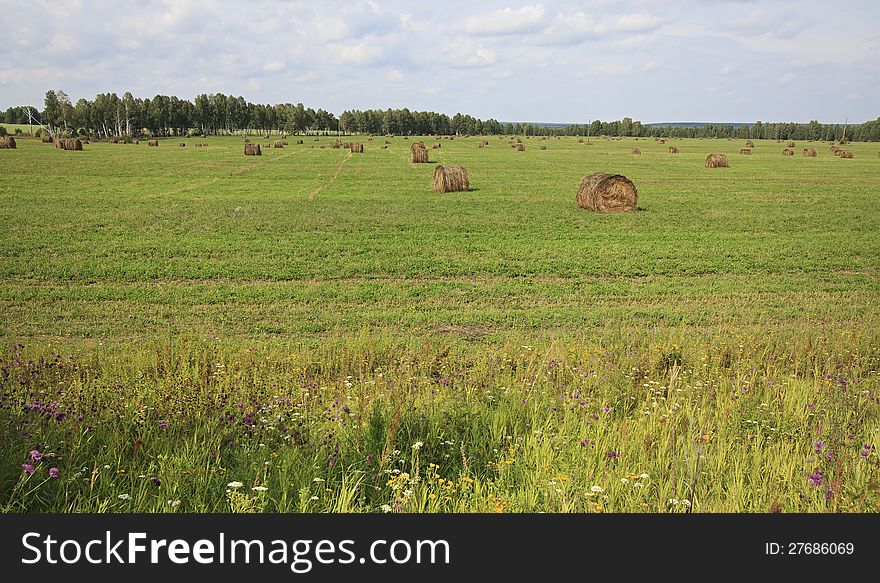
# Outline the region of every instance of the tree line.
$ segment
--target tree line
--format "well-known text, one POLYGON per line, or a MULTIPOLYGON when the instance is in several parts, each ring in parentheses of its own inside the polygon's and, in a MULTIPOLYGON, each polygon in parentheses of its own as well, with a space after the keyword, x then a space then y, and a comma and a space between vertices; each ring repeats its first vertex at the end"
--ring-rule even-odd
POLYGON ((50 90, 46 92, 42 111, 32 106, 11 107, 0 114, 0 123, 27 124, 32 120, 58 133, 103 138, 115 137, 209 135, 282 132, 292 134, 337 132, 390 135, 482 135, 599 136, 813 140, 839 140, 844 137, 854 141, 880 141, 880 119, 845 127, 838 124, 822 124, 815 120, 805 124, 794 123, 706 124, 696 126, 643 124, 628 117, 613 121, 594 120, 586 124, 554 125, 502 122, 493 119, 483 120, 460 112, 451 117, 442 113, 401 109, 346 110, 337 117, 330 112, 305 106, 301 103, 263 104, 247 102, 243 97, 223 94, 200 94, 191 101, 173 96, 157 95, 152 98, 136 98, 128 91, 120 97, 115 93, 100 93, 92 100, 80 99, 74 104, 63 90, 50 90))

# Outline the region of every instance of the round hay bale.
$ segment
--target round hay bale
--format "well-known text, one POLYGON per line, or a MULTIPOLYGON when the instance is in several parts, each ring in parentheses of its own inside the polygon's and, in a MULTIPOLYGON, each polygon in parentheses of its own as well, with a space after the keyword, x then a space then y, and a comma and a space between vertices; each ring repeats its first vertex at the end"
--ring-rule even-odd
POLYGON ((515 144, 514 147, 517 151, 525 151, 525 145, 520 142, 515 144))
POLYGON ((746 147, 749 148, 754 148, 754 145, 752 141, 751 140, 747 140, 746 143, 746 147))
POLYGON ((427 150, 425 146, 422 142, 415 142, 411 144, 412 162, 415 163, 428 163, 428 154, 427 150))
POLYGON ((435 169, 433 177, 433 187, 438 192, 447 192, 466 191, 470 189, 469 178, 468 173, 466 168, 462 166, 449 166, 437 165, 435 169))
POLYGON ((79 151, 83 150, 82 146, 82 142, 78 139, 73 138, 69 138, 62 140, 63 150, 79 151))
POLYGON ((53 138, 47 133, 43 133, 41 137, 41 142, 44 143, 51 143, 53 142, 53 138))
POLYGON ((792 149, 787 148, 782 151, 783 156, 793 156, 794 153, 792 149))
POLYGON ((815 149, 811 148, 805 148, 803 151, 803 156, 806 157, 817 157, 817 152, 815 149))
POLYGON ((195 147, 197 148, 201 148, 202 147, 202 143, 195 143, 195 147))
POLYGON ((262 143, 262 147, 266 149, 268 149, 272 146, 268 143, 264 143, 263 145, 262 143))
POLYGON ((57 138, 53 138, 53 148, 58 149, 63 149, 63 144, 61 140, 57 138))
POLYGON ((671 146, 668 148, 668 152, 671 154, 677 154, 679 153, 679 149, 677 147, 671 146))
POLYGON ((751 155, 751 149, 747 148, 742 148, 739 153, 742 155, 751 155))
POLYGON ((791 148, 795 147, 795 142, 791 141, 790 141, 786 144, 787 148, 791 148))
POLYGON ((304 141, 300 139, 301 140, 297 140, 296 143, 298 145, 303 145, 304 143, 304 141))
POLYGON ((850 159, 854 158, 853 152, 851 151, 841 151, 840 154, 840 158, 845 158, 850 159))
POLYGON ((244 143, 250 143, 250 139, 247 137, 244 138, 244 143))
POLYGON ((149 140, 148 142, 148 146, 151 147, 158 147, 159 145, 159 144, 158 140, 149 140))
POLYGON ((284 142, 280 140, 276 140, 274 143, 274 148, 283 148, 284 146, 284 142))
POLYGON ((388 149, 388 145, 387 144, 383 144, 381 147, 381 149, 388 149))
POLYGON ((244 149, 244 154, 246 155, 257 156, 261 155, 261 149, 259 144, 246 143, 244 149))
POLYGON ((385 145, 391 144, 391 140, 387 139, 385 139, 384 142, 385 145))
POLYGON ((538 147, 540 148, 538 149, 543 150, 547 150, 547 146, 546 145, 542 145, 538 147))
POLYGON ((631 181, 624 176, 602 172, 598 172, 584 177, 581 182, 576 198, 578 207, 599 212, 631 212, 637 210, 638 196, 637 189, 631 181))
POLYGON ((186 143, 182 142, 177 143, 178 147, 185 147, 186 145, 186 143))
POLYGON ((719 154, 711 153, 707 158, 705 164, 706 168, 724 168, 729 167, 728 157, 724 154, 719 154))
POLYGON ((665 144, 666 142, 666 140, 665 139, 661 139, 659 140, 658 140, 660 144, 665 144))
POLYGON ((486 140, 482 140, 479 144, 479 148, 483 148, 489 145, 489 142, 486 140))
POLYGON ((638 155, 642 154, 639 148, 632 148, 631 150, 631 154, 638 155))
POLYGON ((0 138, 0 149, 17 149, 17 145, 15 140, 13 136, 5 136, 0 138))
POLYGON ((350 149, 351 153, 364 153, 364 144, 362 143, 353 143, 350 145, 350 149))

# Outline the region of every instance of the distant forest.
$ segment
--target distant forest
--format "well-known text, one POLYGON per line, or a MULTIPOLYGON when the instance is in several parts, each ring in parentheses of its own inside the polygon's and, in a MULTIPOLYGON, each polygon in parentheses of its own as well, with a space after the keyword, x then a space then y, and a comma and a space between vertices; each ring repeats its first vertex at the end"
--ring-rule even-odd
POLYGON ((93 100, 79 99, 74 105, 64 91, 48 90, 41 110, 31 106, 10 107, 0 114, 0 123, 18 124, 39 123, 58 134, 101 138, 118 137, 208 135, 281 132, 292 134, 315 133, 358 133, 384 135, 494 135, 509 134, 526 135, 662 137, 824 140, 839 140, 844 137, 853 141, 880 141, 880 119, 853 125, 810 123, 765 123, 758 121, 751 125, 709 124, 698 126, 652 126, 627 118, 620 120, 563 126, 528 123, 502 123, 493 119, 484 120, 459 113, 451 117, 441 113, 404 109, 368 110, 347 110, 337 116, 327 111, 290 103, 272 105, 247 102, 243 97, 220 94, 200 94, 192 101, 172 96, 157 95, 152 98, 135 98, 127 91, 121 98, 115 93, 99 93, 93 100))

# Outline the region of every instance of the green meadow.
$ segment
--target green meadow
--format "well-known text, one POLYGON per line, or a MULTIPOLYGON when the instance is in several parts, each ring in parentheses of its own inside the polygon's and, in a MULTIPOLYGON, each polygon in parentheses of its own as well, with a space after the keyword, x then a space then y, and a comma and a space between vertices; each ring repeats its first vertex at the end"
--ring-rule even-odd
POLYGON ((783 157, 784 142, 756 140, 751 156, 740 155, 738 140, 522 138, 526 151, 514 151, 507 136, 446 139, 354 136, 366 146, 363 155, 329 147, 335 136, 290 136, 286 147, 246 158, 241 137, 160 140, 160 147, 91 142, 81 151, 63 151, 22 135, 15 150, 0 150, 0 505, 2 511, 277 512, 872 512, 880 509, 880 331, 880 161, 877 143, 851 143, 854 159, 837 159, 825 143, 796 142, 795 156, 783 157), (578 209, 574 200, 582 176, 599 171, 625 174, 639 191, 638 212, 606 215, 578 209), (471 191, 439 194, 430 189, 434 164, 464 164, 470 173, 471 191), (410 143, 425 140, 432 164, 411 164, 410 143), (706 169, 703 160, 714 151, 728 154, 730 168, 706 169), (805 147, 817 148, 818 158, 801 157, 805 147))

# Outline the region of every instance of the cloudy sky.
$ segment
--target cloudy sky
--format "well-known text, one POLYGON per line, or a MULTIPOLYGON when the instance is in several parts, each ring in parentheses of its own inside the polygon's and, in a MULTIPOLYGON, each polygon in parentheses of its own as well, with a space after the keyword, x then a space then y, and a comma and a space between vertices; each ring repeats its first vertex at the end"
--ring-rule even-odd
POLYGON ((299 102, 338 113, 349 108, 408 107, 511 121, 579 122, 628 116, 644 121, 795 121, 858 122, 880 117, 880 0, 602 0, 521 2, 514 0, 416 2, 412 1, 359 0, 314 2, 289 0, 0 0, 0 108, 27 103, 40 105, 47 88, 65 89, 73 101, 102 92, 131 92, 141 98, 160 93, 189 98, 204 92, 232 93, 260 103, 299 102))

